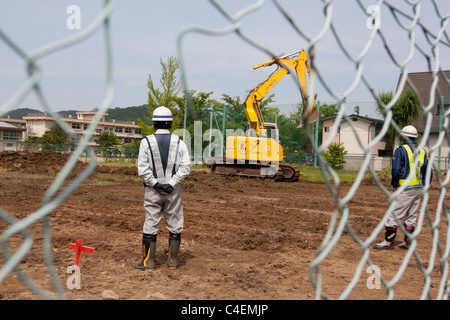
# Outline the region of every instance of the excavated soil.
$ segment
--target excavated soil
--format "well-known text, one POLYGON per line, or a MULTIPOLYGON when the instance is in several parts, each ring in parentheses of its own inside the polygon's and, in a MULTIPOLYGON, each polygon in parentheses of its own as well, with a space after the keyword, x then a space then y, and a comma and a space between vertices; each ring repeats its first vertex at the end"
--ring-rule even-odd
MULTIPOLYGON (((67 299, 98 300, 108 290, 113 291, 113 297, 124 300, 311 300, 316 298, 315 282, 320 269, 321 292, 329 298, 338 298, 348 287, 352 288, 346 298, 352 300, 375 300, 388 298, 384 282, 378 288, 372 272, 367 272, 367 262, 353 285, 352 281, 363 254, 361 247, 354 238, 365 241, 382 218, 388 206, 388 198, 375 184, 365 183, 360 186, 348 204, 349 228, 344 229, 334 246, 324 252, 319 249, 331 223, 335 204, 325 184, 303 180, 293 183, 276 182, 267 180, 214 176, 206 170, 194 170, 182 183, 185 221, 179 258, 179 268, 170 271, 166 266, 168 233, 163 219, 159 230, 156 257, 157 269, 144 271, 134 269, 132 265, 141 259, 142 224, 144 219, 143 202, 143 186, 134 167, 101 166, 58 207, 50 213, 53 262, 67 299), (74 250, 68 246, 81 238, 84 245, 94 249, 94 253, 82 253, 80 288, 69 289, 67 269, 74 263, 74 250), (326 254, 316 269, 311 272, 311 267, 318 254, 326 254)), ((45 194, 69 156, 50 152, 2 152, 0 156, 0 207, 16 219, 24 219, 39 209, 45 194)), ((436 298, 441 287, 442 270, 439 253, 431 262, 432 232, 426 216, 418 239, 417 258, 413 255, 393 288, 392 298, 402 300, 413 300, 421 298, 425 287, 431 293, 425 298, 436 298), (430 269, 427 282, 421 270, 422 266, 430 269)), ((42 229, 43 223, 39 220, 29 228, 34 240, 32 247, 20 264, 20 268, 33 282, 49 291, 54 292, 49 274, 44 262, 42 229)), ((369 256, 371 263, 379 268, 382 278, 391 282, 403 262, 408 251, 397 248, 387 251, 373 250, 371 244, 369 256)), ((16 273, 12 272, 0 284, 0 300, 42 299, 20 281, 16 273)), ((429 193, 429 210, 431 218, 435 220, 439 192, 435 181, 429 193)), ((442 212, 438 229, 442 250, 445 250, 446 215, 442 212)), ((23 235, 17 234, 7 239, 8 247, 14 253, 23 242, 23 235)), ((75 179, 87 165, 80 162, 69 179, 75 179)), ((339 196, 344 197, 352 186, 348 183, 339 186, 339 196)), ((0 230, 4 231, 10 225, 0 218, 0 230)), ((5 266, 5 257, 0 256, 0 267, 5 266)), ((397 243, 404 237, 400 231, 397 243)), ((381 232, 375 241, 381 241, 381 232)), ((342 219, 338 214, 336 223, 342 219)))

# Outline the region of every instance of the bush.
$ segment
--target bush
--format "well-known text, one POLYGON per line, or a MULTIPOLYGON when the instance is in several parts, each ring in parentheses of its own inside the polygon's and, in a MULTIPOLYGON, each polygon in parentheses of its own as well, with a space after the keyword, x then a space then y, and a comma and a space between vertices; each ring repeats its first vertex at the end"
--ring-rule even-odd
POLYGON ((344 160, 344 156, 348 153, 345 149, 342 142, 341 144, 336 143, 332 143, 328 148, 323 154, 323 156, 331 167, 335 170, 342 170, 347 162, 344 160))

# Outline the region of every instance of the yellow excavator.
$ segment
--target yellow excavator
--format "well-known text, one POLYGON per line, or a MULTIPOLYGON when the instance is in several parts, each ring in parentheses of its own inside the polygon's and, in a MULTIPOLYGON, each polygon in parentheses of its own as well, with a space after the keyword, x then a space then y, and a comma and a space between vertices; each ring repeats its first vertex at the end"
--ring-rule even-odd
POLYGON ((313 103, 309 105, 306 82, 306 71, 310 77, 309 59, 304 49, 287 55, 281 55, 269 61, 253 66, 254 70, 276 64, 278 67, 268 78, 253 89, 248 96, 245 103, 245 110, 248 121, 246 131, 240 136, 227 136, 225 158, 219 158, 207 159, 206 163, 214 174, 221 175, 256 177, 275 179, 277 181, 299 181, 300 172, 296 166, 282 163, 283 159, 283 149, 280 144, 277 125, 273 123, 265 123, 259 104, 273 87, 287 74, 294 70, 296 72, 303 103, 303 112, 299 127, 303 126, 304 121, 312 122, 318 119, 318 113, 316 109, 316 95, 314 95, 313 103))

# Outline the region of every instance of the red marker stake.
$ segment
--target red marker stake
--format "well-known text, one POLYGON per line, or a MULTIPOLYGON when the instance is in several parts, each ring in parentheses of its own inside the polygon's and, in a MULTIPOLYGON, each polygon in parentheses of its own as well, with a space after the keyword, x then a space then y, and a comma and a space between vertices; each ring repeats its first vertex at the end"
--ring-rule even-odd
POLYGON ((80 266, 81 264, 81 254, 84 250, 84 252, 93 253, 94 251, 94 249, 89 247, 86 247, 82 246, 82 239, 77 239, 76 242, 76 244, 70 243, 70 246, 68 246, 72 249, 75 249, 75 258, 74 265, 80 266))

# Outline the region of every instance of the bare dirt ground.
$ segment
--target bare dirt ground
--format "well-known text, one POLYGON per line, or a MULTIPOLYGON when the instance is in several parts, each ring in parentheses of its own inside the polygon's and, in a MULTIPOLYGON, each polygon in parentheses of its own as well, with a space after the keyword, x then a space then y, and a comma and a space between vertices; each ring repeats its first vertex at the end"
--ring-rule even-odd
MULTIPOLYGON (((182 184, 185 219, 178 269, 170 271, 166 265, 168 240, 168 232, 162 219, 158 237, 156 258, 157 270, 140 271, 132 267, 141 257, 142 226, 144 218, 143 203, 143 187, 135 168, 98 167, 96 172, 50 215, 54 263, 68 300, 98 300, 105 290, 111 290, 122 300, 313 300, 316 292, 311 281, 311 265, 327 232, 333 210, 333 200, 324 184, 305 181, 286 183, 267 180, 215 176, 204 170, 194 170, 182 184), (94 248, 94 253, 82 253, 81 289, 69 289, 66 285, 69 276, 66 271, 74 262, 74 250, 68 246, 81 238, 84 245, 94 248)), ((0 207, 18 219, 22 219, 39 209, 43 196, 67 158, 56 153, 0 153, 0 207)), ((362 256, 362 250, 348 231, 344 231, 337 244, 320 265, 322 290, 329 298, 338 298, 350 283, 362 256)), ((349 203, 349 222, 354 233, 364 242, 383 216, 388 205, 387 197, 377 186, 363 184, 349 203)), ((48 272, 44 265, 42 246, 42 223, 37 223, 30 228, 34 238, 33 247, 19 266, 37 284, 53 292, 48 272)), ((405 300, 420 299, 425 284, 424 276, 416 259, 413 255, 405 271, 393 288, 394 299, 405 300)), ((408 251, 396 248, 388 251, 370 250, 370 258, 387 281, 392 280, 408 251)), ((0 300, 27 300, 40 299, 21 282, 15 273, 10 273, 0 285, 0 300)), ((367 263, 348 298, 352 300, 375 300, 388 298, 385 287, 369 289, 366 282, 372 274, 366 272, 367 263)), ((418 255, 425 267, 429 267, 432 242, 430 226, 426 218, 423 229, 418 238, 418 255)), ((435 299, 439 289, 442 273, 437 254, 430 275, 430 294, 435 299)), ((434 182, 430 191, 429 208, 434 220, 439 190, 434 182)), ((442 213, 439 229, 441 244, 445 250, 446 222, 442 213)), ((15 235, 7 242, 13 253, 23 241, 22 235, 15 235)), ((350 189, 351 183, 340 186, 341 198, 350 189)), ((0 230, 5 230, 9 225, 0 219, 0 230)), ((73 174, 74 178, 85 165, 81 164, 73 174)), ((5 264, 5 258, 0 256, 0 267, 5 264)), ((400 231, 397 243, 404 238, 400 231)), ((383 234, 378 234, 377 241, 382 240, 383 234)))

